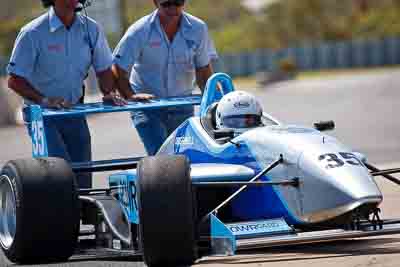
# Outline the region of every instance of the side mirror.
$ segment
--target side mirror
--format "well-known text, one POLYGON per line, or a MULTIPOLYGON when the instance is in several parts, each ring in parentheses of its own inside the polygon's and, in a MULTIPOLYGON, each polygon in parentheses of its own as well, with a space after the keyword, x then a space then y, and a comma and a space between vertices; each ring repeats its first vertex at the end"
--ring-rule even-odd
POLYGON ((331 130, 335 129, 335 124, 333 120, 328 120, 330 121, 322 121, 315 123, 314 124, 314 128, 320 131, 324 131, 331 130))
POLYGON ((225 128, 227 129, 222 129, 214 130, 214 133, 215 139, 225 138, 229 138, 230 139, 234 138, 234 130, 229 128, 225 128))

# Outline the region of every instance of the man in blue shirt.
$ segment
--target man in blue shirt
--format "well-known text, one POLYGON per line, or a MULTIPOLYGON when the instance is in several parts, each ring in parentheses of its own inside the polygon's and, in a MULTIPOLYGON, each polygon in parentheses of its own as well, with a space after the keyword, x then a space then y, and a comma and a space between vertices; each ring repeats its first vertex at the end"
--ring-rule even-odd
MULTIPOLYGON (((112 60, 112 55, 104 34, 96 22, 75 12, 78 4, 78 0, 42 0, 44 6, 49 8, 48 12, 30 22, 22 28, 16 40, 10 61, 7 67, 8 77, 8 87, 24 98, 25 104, 35 104, 50 108, 67 108, 83 100, 83 82, 90 66, 93 66, 97 74, 100 88, 104 96, 103 100, 115 105, 123 105, 124 103, 114 91, 114 82, 111 70, 112 60)), ((89 130, 85 117, 79 117, 55 121, 50 119, 44 120, 49 156, 60 157, 72 162, 91 161, 91 142, 89 130)), ((80 188, 90 188, 92 183, 90 174, 78 174, 77 178, 80 188)))
MULTIPOLYGON (((208 79, 213 73, 211 61, 217 58, 217 54, 213 44, 209 37, 207 25, 201 20, 183 11, 185 0, 154 0, 157 9, 152 13, 142 18, 130 27, 114 51, 114 57, 113 72, 116 78, 120 93, 127 99, 136 99, 139 95, 141 99, 161 98, 177 96, 186 96, 192 94, 195 80, 202 92, 208 79), (130 72, 130 79, 127 78, 130 72)), ((140 112, 134 112, 132 119, 149 155, 154 155, 167 137, 184 121, 193 114, 193 107, 186 108, 171 108, 167 110, 140 112)))

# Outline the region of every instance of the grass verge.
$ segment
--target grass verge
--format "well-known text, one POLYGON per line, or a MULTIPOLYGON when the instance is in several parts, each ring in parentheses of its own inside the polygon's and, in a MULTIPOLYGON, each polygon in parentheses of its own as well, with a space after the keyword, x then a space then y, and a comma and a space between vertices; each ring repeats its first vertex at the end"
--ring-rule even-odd
MULTIPOLYGON (((337 76, 350 75, 381 73, 388 72, 386 71, 400 70, 400 65, 391 66, 368 68, 360 68, 344 69, 340 70, 338 69, 315 71, 309 71, 299 72, 295 79, 299 80, 310 79, 333 78, 337 76)), ((237 89, 255 89, 259 87, 255 74, 251 76, 243 77, 238 77, 233 80, 234 84, 237 89)))

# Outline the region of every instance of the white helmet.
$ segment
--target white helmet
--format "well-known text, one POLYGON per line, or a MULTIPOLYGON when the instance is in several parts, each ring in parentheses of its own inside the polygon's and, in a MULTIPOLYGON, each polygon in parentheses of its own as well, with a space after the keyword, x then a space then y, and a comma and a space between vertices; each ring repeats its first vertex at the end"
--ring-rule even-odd
POLYGON ((227 94, 222 97, 217 107, 216 112, 216 125, 217 129, 228 128, 236 129, 235 130, 236 133, 241 133, 251 128, 259 126, 261 125, 262 108, 260 104, 257 99, 253 95, 243 91, 236 91, 227 94))

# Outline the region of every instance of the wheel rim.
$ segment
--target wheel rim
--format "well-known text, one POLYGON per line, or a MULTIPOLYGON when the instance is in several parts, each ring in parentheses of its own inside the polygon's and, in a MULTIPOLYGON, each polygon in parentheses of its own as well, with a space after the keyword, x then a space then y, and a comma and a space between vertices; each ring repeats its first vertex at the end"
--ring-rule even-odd
POLYGON ((16 201, 14 191, 10 180, 8 176, 2 175, 0 178, 0 242, 2 247, 8 249, 12 244, 14 240, 16 231, 16 201))

